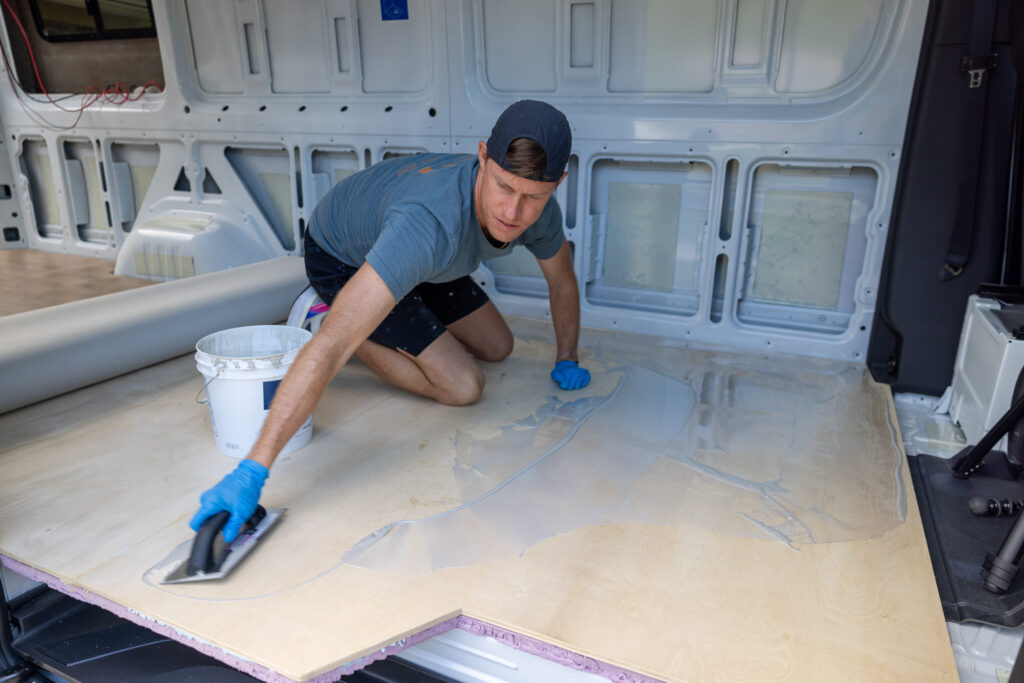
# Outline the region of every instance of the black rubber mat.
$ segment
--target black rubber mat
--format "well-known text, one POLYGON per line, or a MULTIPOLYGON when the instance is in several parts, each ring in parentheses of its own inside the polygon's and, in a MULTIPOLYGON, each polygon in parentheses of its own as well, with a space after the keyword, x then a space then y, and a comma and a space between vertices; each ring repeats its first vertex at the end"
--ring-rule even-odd
POLYGON ((15 650, 29 661, 69 679, 85 683, 248 683, 257 680, 183 645, 118 617, 100 608, 80 602, 51 590, 19 607, 12 615, 20 632, 14 643, 15 650))
POLYGON ((969 510, 969 501, 974 497, 1017 500, 1024 499, 1024 481, 1015 480, 1001 453, 993 452, 985 459, 982 469, 967 479, 958 479, 951 474, 950 460, 928 455, 910 456, 908 460, 942 604, 946 619, 955 622, 973 621, 1009 628, 1020 626, 1024 621, 1024 570, 1017 575, 1006 593, 999 595, 985 589, 981 568, 987 554, 998 552, 1017 517, 1000 517, 978 516, 969 510))

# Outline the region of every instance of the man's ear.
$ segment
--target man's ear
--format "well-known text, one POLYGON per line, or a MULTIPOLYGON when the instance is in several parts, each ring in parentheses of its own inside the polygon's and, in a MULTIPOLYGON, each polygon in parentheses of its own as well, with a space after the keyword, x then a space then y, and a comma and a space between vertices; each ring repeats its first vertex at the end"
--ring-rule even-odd
POLYGON ((558 181, 556 185, 556 187, 562 183, 565 179, 567 177, 568 173, 566 170, 558 181))
POLYGON ((488 157, 486 143, 482 140, 478 142, 478 157, 481 167, 485 164, 486 160, 488 157))

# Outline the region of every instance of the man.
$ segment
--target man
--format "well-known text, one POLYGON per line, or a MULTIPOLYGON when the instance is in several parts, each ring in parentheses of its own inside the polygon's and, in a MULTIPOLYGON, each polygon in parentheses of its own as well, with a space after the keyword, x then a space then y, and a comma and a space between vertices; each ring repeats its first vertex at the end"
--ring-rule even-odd
POLYGON ((304 244, 306 268, 312 286, 331 307, 317 334, 305 345, 279 387, 257 443, 237 468, 201 497, 201 507, 190 524, 196 531, 205 519, 224 509, 232 513, 223 535, 230 543, 254 510, 274 458, 313 409, 331 379, 353 355, 394 386, 450 405, 468 405, 480 399, 485 377, 472 357, 496 363, 512 353, 513 335, 496 307, 469 276, 483 260, 509 255, 515 245, 525 245, 538 260, 547 283, 558 350, 551 376, 563 389, 578 389, 589 383, 589 373, 578 365, 579 295, 569 248, 562 232, 562 215, 553 193, 564 177, 571 146, 571 133, 565 115, 547 103, 525 100, 512 104, 497 121, 487 142, 479 141, 477 155, 422 154, 385 161, 342 180, 320 203, 312 215, 304 244))

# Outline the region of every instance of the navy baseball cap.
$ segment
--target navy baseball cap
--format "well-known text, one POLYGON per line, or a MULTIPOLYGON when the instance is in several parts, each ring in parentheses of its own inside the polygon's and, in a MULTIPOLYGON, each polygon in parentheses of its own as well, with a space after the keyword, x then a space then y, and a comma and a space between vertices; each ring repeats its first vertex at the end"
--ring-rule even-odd
POLYGON ((541 180, 545 182, 555 182, 561 179, 569 157, 572 143, 572 137, 568 121, 563 113, 549 104, 534 100, 520 100, 509 106, 500 116, 494 126, 486 145, 488 156, 505 169, 506 155, 510 144, 517 138, 528 138, 537 142, 546 153, 546 165, 541 180))

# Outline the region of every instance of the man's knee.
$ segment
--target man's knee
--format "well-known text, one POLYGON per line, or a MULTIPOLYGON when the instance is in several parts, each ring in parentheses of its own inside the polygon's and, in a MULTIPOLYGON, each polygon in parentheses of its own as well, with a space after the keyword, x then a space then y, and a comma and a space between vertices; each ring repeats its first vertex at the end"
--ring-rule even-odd
POLYGON ((440 387, 436 399, 441 404, 456 406, 466 406, 477 402, 481 397, 485 383, 484 375, 475 364, 471 364, 465 371, 449 376, 445 385, 440 387))
POLYGON ((482 360, 490 362, 499 362, 504 360, 512 354, 514 343, 513 335, 509 334, 501 335, 490 341, 485 348, 476 349, 474 354, 482 360))

